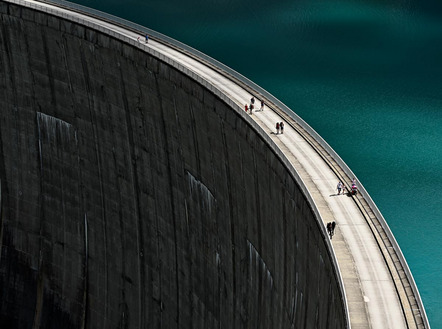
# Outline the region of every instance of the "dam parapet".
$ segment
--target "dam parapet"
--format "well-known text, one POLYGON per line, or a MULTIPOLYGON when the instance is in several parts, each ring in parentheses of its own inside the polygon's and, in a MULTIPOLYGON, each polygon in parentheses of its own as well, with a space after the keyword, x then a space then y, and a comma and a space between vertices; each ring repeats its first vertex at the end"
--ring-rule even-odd
MULTIPOLYGON (((12 83, 5 83, 2 107, 8 109, 2 125, 3 164, 0 171, 5 197, 2 226, 6 256, 2 252, 3 277, 27 271, 32 274, 23 281, 35 292, 26 308, 34 323, 50 323, 50 312, 58 313, 60 323, 73 316, 68 328, 97 322, 97 326, 141 327, 152 320, 155 325, 205 327, 287 326, 341 328, 348 322, 347 308, 340 274, 315 201, 305 183, 286 156, 259 124, 245 113, 240 102, 203 75, 175 60, 158 48, 138 42, 136 36, 147 32, 152 40, 184 53, 234 80, 242 88, 265 102, 306 139, 344 182, 356 176, 320 136, 281 102, 246 78, 200 52, 153 31, 93 10, 88 11, 96 20, 84 19, 25 1, 10 1, 39 10, 28 10, 2 3, 4 63, 1 69, 12 83), (79 270, 68 288, 66 264, 79 270), (21 267, 6 269, 3 264, 15 254, 21 267), (26 216, 13 216, 24 211, 21 203, 33 205, 26 216), (111 22, 132 31, 133 35, 121 33, 111 22), (38 154, 45 159, 44 170, 38 170, 38 154), (37 31, 37 38, 29 38, 22 32, 37 31), (19 186, 30 181, 25 197, 19 186), (271 209, 262 202, 263 196, 270 197, 271 209), (65 144, 63 134, 76 142, 65 144), (31 217, 35 225, 29 231, 27 224, 31 217), (65 220, 55 234, 60 218, 65 220), (22 164, 15 170, 11 169, 17 161, 22 164), (42 151, 34 148, 43 143, 42 151), (62 177, 71 177, 67 184, 62 177)), ((359 208, 375 218, 369 226, 383 238, 378 240, 396 261, 391 263, 402 279, 394 283, 416 299, 410 308, 425 323, 426 317, 417 289, 401 252, 382 216, 360 183, 361 194, 354 200, 359 208)), ((2 307, 2 316, 19 302, 14 299, 2 307)), ((69 11, 81 7, 58 0, 69 11)), ((3 280, 3 288, 11 282, 3 280)))

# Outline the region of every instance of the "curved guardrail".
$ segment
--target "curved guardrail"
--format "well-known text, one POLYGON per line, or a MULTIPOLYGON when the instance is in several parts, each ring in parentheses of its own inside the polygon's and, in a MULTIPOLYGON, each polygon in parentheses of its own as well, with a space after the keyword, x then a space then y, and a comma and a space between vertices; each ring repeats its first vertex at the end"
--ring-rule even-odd
MULTIPOLYGON (((230 76, 239 81, 253 94, 257 94, 263 97, 282 110, 295 121, 323 147, 342 169, 348 177, 354 177, 357 182, 359 191, 363 194, 366 201, 379 221, 391 243, 408 278, 422 317, 426 329, 430 327, 423 303, 412 274, 400 248, 394 236, 384 218, 374 202, 357 177, 340 157, 318 133, 281 101, 261 87, 229 67, 205 54, 189 46, 158 32, 140 25, 94 9, 62 0, 38 0, 42 2, 57 5, 95 17, 132 30, 142 35, 147 34, 152 38, 189 54, 193 57, 205 62, 225 74, 230 76)), ((63 17, 98 30, 139 48, 143 48, 156 57, 185 73, 203 85, 227 103, 251 123, 255 130, 261 131, 260 127, 252 120, 245 115, 243 109, 210 83, 194 72, 160 53, 146 47, 135 40, 101 26, 68 14, 62 14, 58 11, 46 8, 25 0, 7 0, 7 1, 63 17)), ((261 134, 268 144, 292 172, 311 203, 316 216, 320 217, 316 205, 297 172, 279 149, 274 144, 267 134, 261 134)), ((324 227, 322 233, 326 235, 324 227)), ((345 300, 346 305, 348 310, 347 301, 345 300)), ((332 256, 337 265, 336 259, 332 256)))

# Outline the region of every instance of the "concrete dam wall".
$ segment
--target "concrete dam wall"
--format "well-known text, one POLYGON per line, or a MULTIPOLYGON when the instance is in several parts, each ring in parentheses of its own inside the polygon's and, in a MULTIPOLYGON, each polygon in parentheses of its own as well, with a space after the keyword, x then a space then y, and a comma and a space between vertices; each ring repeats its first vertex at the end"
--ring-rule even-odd
POLYGON ((0 328, 336 328, 345 328, 347 324, 345 307, 339 281, 323 231, 294 176, 245 118, 195 81, 158 59, 111 37, 63 19, 0 1, 0 179, 1 189, 0 328))

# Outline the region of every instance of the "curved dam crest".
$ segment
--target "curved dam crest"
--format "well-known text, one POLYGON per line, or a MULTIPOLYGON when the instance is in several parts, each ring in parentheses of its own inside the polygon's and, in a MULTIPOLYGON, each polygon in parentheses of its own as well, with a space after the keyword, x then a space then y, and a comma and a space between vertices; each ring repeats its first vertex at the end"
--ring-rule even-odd
POLYGON ((0 165, 1 199, 0 326, 18 328, 160 328, 346 328, 347 322, 343 296, 324 230, 292 173, 259 133, 242 116, 205 87, 163 61, 109 36, 72 22, 24 7, 1 2, 0 59, 0 165))

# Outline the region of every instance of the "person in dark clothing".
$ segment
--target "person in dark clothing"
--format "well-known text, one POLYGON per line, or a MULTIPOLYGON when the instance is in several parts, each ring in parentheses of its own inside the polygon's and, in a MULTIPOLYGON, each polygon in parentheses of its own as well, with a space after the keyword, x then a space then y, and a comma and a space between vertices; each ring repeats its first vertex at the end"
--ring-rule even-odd
POLYGON ((329 222, 327 224, 327 231, 330 237, 331 240, 332 238, 332 224, 333 223, 329 222))

